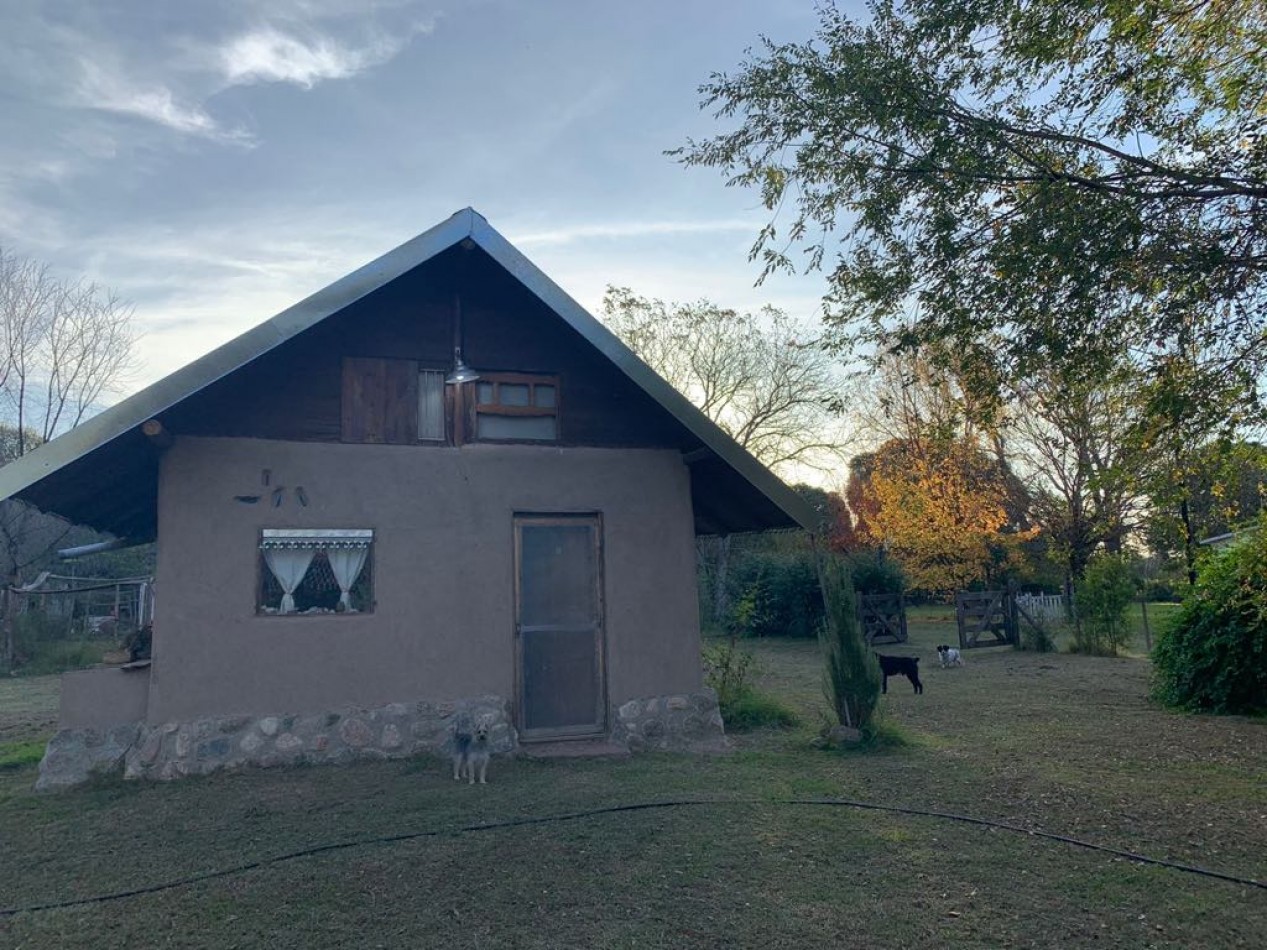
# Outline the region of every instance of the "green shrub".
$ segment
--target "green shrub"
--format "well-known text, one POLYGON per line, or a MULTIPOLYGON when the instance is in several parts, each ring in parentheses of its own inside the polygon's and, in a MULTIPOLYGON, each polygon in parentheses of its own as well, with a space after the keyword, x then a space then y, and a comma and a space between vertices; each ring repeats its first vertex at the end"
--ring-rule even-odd
POLYGON ((735 703, 740 696, 751 689, 749 679, 755 672, 755 658, 750 652, 739 647, 733 636, 723 641, 706 645, 702 652, 704 678, 706 685, 716 692, 719 704, 723 709, 735 703))
POLYGON ((1190 710, 1220 713, 1252 713, 1267 710, 1267 520, 1256 535, 1202 563, 1196 585, 1185 599, 1174 622, 1161 631, 1153 651, 1154 695, 1164 704, 1190 710))
POLYGON ((880 675, 874 655, 866 646, 857 617, 852 580, 847 562, 835 557, 825 557, 821 563, 821 586, 827 606, 826 621, 821 629, 820 638, 825 663, 824 690, 833 712, 841 725, 866 731, 870 723, 880 694, 880 675))
POLYGON ((732 565, 732 614, 728 627, 750 636, 808 638, 815 636, 824 613, 812 553, 806 552, 764 552, 747 554, 732 565))
MULTIPOLYGON (((741 553, 736 556, 730 571, 731 610, 723 625, 729 631, 749 636, 807 638, 816 636, 825 619, 825 609, 813 551, 806 549, 789 551, 758 551, 741 553)), ((860 551, 842 557, 856 591, 861 594, 901 593, 906 583, 900 565, 880 552, 860 551)))
POLYGON ((1153 579, 1145 582, 1142 592, 1143 599, 1150 602, 1173 603, 1182 600, 1182 592, 1178 584, 1169 580, 1153 579))
POLYGON ((1134 588, 1128 559, 1122 555, 1099 553, 1092 558, 1077 589, 1076 602, 1079 622, 1076 627, 1074 645, 1077 652, 1098 655, 1116 655, 1130 638, 1130 628, 1125 614, 1133 599, 1134 588))
POLYGON ((796 713, 773 696, 749 687, 733 701, 720 710, 727 729, 733 731, 743 731, 764 727, 787 728, 796 726, 800 721, 796 713))
POLYGON ((703 664, 706 684, 717 693, 719 708, 727 729, 737 731, 769 726, 788 727, 797 725, 798 715, 778 700, 756 689, 749 680, 756 671, 756 659, 750 652, 739 647, 736 638, 732 637, 722 642, 708 645, 703 649, 703 664))
POLYGON ((1021 621, 1019 633, 1020 637, 1019 649, 1040 653, 1051 652, 1056 649, 1056 642, 1049 626, 1045 623, 1037 627, 1026 621, 1021 621))
POLYGON ((85 638, 64 618, 54 618, 41 611, 31 610, 18 615, 14 623, 16 663, 10 672, 17 675, 45 675, 90 667, 102 662, 103 653, 117 645, 117 640, 107 637, 85 638))
POLYGON ((847 558, 854 590, 859 595, 886 594, 900 594, 906 589, 906 579, 900 564, 893 557, 886 557, 881 550, 860 550, 849 554, 847 558))
POLYGON ((14 671, 20 675, 41 676, 89 668, 102 662, 103 652, 110 647, 99 639, 90 641, 66 641, 37 644, 19 669, 14 671))

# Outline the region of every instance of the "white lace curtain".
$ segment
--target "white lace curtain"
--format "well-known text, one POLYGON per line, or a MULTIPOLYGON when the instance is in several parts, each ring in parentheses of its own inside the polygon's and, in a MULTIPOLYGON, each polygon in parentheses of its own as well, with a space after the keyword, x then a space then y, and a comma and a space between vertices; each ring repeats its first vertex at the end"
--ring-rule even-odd
POLYGON ((368 547, 353 547, 349 548, 327 548, 326 554, 336 581, 340 589, 340 606, 345 611, 351 610, 350 590, 360 575, 368 555, 368 547))
POLYGON ((283 590, 283 594, 280 604, 280 613, 292 613, 295 609, 294 592, 307 572, 316 551, 311 548, 271 548, 265 547, 263 551, 266 562, 283 590))
POLYGON ((265 562, 283 590, 279 610, 282 614, 295 612, 294 592, 302 582, 317 552, 324 551, 340 591, 339 606, 344 612, 352 609, 350 593, 365 565, 372 540, 372 530, 364 529, 329 531, 309 529, 265 529, 261 547, 265 562))

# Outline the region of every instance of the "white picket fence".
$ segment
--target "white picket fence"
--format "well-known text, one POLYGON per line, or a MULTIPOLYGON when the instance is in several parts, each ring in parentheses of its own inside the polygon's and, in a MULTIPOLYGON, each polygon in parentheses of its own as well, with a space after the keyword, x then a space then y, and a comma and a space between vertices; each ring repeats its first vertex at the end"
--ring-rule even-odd
POLYGON ((1032 616, 1043 621, 1058 623, 1066 618, 1066 612, 1064 596, 1059 594, 1043 595, 1019 594, 1016 598, 1017 604, 1032 616))

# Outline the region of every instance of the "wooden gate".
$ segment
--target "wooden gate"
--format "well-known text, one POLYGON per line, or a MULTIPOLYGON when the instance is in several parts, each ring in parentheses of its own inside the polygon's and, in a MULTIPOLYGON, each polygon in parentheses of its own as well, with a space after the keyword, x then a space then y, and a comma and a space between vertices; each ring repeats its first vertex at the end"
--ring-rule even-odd
POLYGON ((904 603, 904 596, 900 594, 875 594, 857 596, 857 613, 860 626, 868 645, 905 642, 908 638, 907 622, 904 603))
POLYGON ((958 627, 960 649, 1002 645, 1015 645, 1018 641, 1018 627, 1014 599, 1006 590, 979 592, 959 592, 956 596, 956 616, 958 627))

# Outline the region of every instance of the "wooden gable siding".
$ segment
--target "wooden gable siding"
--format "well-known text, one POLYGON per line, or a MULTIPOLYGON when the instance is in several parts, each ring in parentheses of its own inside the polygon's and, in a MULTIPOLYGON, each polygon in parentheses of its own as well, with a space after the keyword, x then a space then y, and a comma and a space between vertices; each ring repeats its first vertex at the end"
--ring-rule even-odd
POLYGON ((418 399, 418 364, 415 360, 345 357, 342 363, 341 437, 343 441, 366 443, 410 444, 418 441, 417 407, 418 399))
POLYGON ((577 333, 481 251, 452 250, 434 259, 200 392, 162 416, 175 434, 272 438, 285 440, 417 443, 417 368, 448 369, 452 364, 454 294, 461 294, 465 360, 478 371, 558 374, 560 379, 561 443, 575 445, 690 448, 698 441, 577 333), (349 398, 371 411, 353 413, 349 398))

